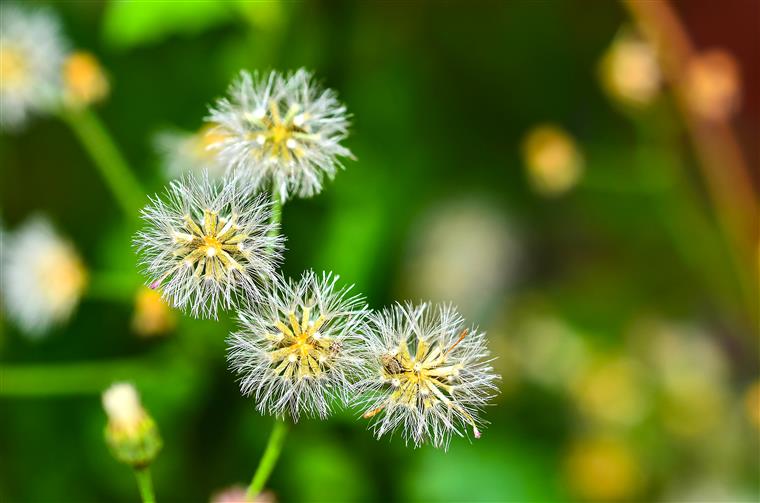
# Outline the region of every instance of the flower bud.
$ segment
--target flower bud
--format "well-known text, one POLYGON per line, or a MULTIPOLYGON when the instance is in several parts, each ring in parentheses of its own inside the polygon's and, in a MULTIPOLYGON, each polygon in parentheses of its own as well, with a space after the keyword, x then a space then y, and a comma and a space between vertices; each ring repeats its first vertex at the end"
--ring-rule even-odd
POLYGON ((645 107, 651 103, 658 97, 661 87, 661 76, 656 53, 653 47, 634 32, 624 29, 614 40, 603 57, 600 64, 600 75, 602 86, 612 99, 626 106, 637 108, 645 107))
POLYGON ((584 159, 577 145, 571 136, 563 130, 553 125, 541 125, 531 130, 525 138, 522 145, 523 155, 529 181, 535 190, 545 196, 554 196, 562 194, 573 188, 581 177, 584 167, 584 159))
POLYGON ((687 98, 692 111, 703 120, 712 121, 721 121, 730 119, 739 110, 742 84, 739 66, 734 56, 724 50, 714 49, 697 55, 689 61, 686 72, 687 98))
POLYGON ((64 62, 63 75, 66 102, 72 106, 79 107, 87 106, 103 100, 109 94, 109 83, 98 61, 92 54, 85 52, 74 52, 64 62))
POLYGON ((174 328, 176 321, 174 314, 168 305, 161 297, 160 293, 143 286, 137 293, 135 299, 135 308, 132 320, 132 328, 139 335, 145 337, 159 336, 165 334, 174 328))
POLYGON ((142 468, 150 464, 161 449, 162 443, 156 424, 143 408, 136 390, 133 385, 126 383, 116 383, 103 393, 102 400, 104 408, 108 417, 108 423, 105 429, 105 440, 116 459, 137 468, 142 468))

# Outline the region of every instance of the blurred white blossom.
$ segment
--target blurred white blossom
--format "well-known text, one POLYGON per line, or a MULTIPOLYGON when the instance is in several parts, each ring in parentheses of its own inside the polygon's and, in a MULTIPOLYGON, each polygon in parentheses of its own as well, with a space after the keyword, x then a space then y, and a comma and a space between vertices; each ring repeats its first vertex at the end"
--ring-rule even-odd
POLYGON ((58 20, 52 13, 44 9, 23 7, 17 4, 3 3, 0 7, 0 129, 15 130, 23 126, 31 112, 47 111, 60 97, 61 91, 62 67, 68 44, 62 37, 58 20))
POLYGON ((2 296, 9 318, 16 322, 23 331, 34 337, 39 337, 54 325, 66 321, 74 310, 87 283, 87 274, 84 266, 73 246, 57 234, 48 220, 40 215, 26 221, 17 231, 3 234, 2 273, 2 296))

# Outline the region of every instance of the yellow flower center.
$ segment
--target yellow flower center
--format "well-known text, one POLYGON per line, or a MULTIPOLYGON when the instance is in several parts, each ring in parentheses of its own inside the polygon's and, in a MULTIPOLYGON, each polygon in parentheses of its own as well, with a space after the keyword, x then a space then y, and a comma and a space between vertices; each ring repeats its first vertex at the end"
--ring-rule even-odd
POLYGON ((17 90, 25 85, 28 77, 28 68, 22 52, 12 47, 0 47, 0 90, 17 90))
POLYGON ((334 355, 339 349, 339 344, 332 338, 319 332, 326 320, 323 315, 311 321, 311 311, 309 307, 303 307, 300 323, 294 312, 289 314, 287 324, 279 320, 274 323, 279 332, 275 334, 267 334, 267 338, 272 344, 272 349, 269 353, 272 363, 274 373, 288 379, 295 378, 299 380, 308 377, 317 378, 329 368, 334 355))
POLYGON ((248 118, 251 129, 248 134, 248 139, 257 143, 261 147, 253 150, 252 155, 259 159, 276 159, 288 163, 304 155, 304 145, 314 140, 317 136, 309 133, 303 128, 308 115, 299 112, 300 107, 293 104, 284 116, 280 115, 279 105, 271 99, 268 110, 259 115, 252 115, 248 118))
POLYGON ((244 271, 243 264, 250 258, 250 251, 244 247, 243 243, 249 236, 241 231, 237 224, 235 214, 230 218, 219 218, 217 213, 207 209, 204 213, 202 221, 198 223, 189 215, 184 216, 184 225, 182 229, 174 232, 174 240, 176 247, 173 255, 180 259, 179 265, 183 264, 194 269, 195 276, 217 281, 221 281, 230 275, 234 270, 244 271))
POLYGON ((464 338, 465 332, 459 340, 449 348, 445 350, 436 342, 429 344, 426 340, 418 339, 414 356, 410 354, 407 341, 401 343, 394 354, 386 354, 382 358, 384 380, 396 389, 390 396, 390 401, 416 409, 421 404, 424 408, 429 408, 440 402, 451 404, 451 396, 453 392, 453 384, 457 379, 462 365, 456 364, 448 364, 447 359, 450 351, 464 338))

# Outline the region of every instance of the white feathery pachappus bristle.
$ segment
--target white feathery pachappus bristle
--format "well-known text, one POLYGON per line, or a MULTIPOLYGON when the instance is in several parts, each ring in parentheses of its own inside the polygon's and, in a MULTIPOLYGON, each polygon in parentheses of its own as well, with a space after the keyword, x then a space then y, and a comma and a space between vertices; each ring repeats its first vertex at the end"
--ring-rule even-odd
POLYGON ((236 308, 240 301, 260 301, 265 285, 274 279, 284 245, 284 238, 278 234, 279 224, 271 222, 272 204, 265 195, 256 195, 249 185, 229 176, 221 180, 213 180, 205 173, 199 177, 189 175, 170 184, 163 198, 155 197, 142 211, 142 217, 147 226, 135 236, 134 242, 150 287, 160 289, 164 298, 172 305, 196 317, 216 317, 218 310, 236 308))
POLYGON ((407 302, 372 314, 368 320, 368 338, 364 356, 369 366, 368 375, 356 385, 360 395, 356 402, 362 407, 363 418, 372 420, 371 426, 377 437, 400 430, 406 442, 418 447, 428 442, 437 447, 448 448, 452 434, 465 437, 470 429, 475 438, 480 438, 481 430, 485 423, 479 414, 498 391, 495 383, 499 378, 492 367, 486 343, 486 336, 475 327, 467 327, 464 320, 451 305, 433 305, 426 303, 416 306, 407 302))
POLYGON ((228 339, 228 361, 233 372, 238 375, 242 394, 253 397, 258 411, 282 417, 288 415, 296 422, 301 415, 325 419, 330 413, 332 399, 337 398, 346 403, 350 398, 351 384, 357 377, 362 365, 359 355, 363 326, 367 311, 362 296, 350 294, 352 287, 340 287, 336 285, 338 277, 327 272, 319 276, 308 270, 299 280, 282 280, 271 283, 268 295, 255 307, 243 309, 239 312, 240 329, 228 339))
POLYGON ((339 102, 334 91, 320 87, 310 72, 300 69, 294 73, 284 75, 274 71, 262 75, 243 71, 230 87, 227 97, 218 100, 211 108, 208 120, 217 125, 216 130, 224 139, 210 147, 229 165, 229 169, 242 172, 258 188, 275 187, 283 201, 293 197, 310 197, 322 191, 325 179, 332 179, 342 165, 339 158, 352 158, 351 152, 340 144, 348 135, 349 116, 344 105, 339 102))

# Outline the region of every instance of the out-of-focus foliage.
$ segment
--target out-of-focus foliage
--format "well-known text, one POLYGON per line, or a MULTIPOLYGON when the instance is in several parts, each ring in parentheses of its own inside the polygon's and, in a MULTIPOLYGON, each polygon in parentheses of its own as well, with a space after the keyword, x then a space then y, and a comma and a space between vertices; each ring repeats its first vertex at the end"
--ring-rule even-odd
MULTIPOLYGON (((375 441, 358 411, 341 411, 327 421, 303 420, 294 426, 268 486, 280 501, 753 501, 760 494, 757 407, 758 341, 682 123, 666 87, 643 106, 617 102, 600 78, 600 62, 631 24, 616 2, 501 2, 473 5, 463 3, 283 2, 111 2, 52 3, 75 47, 96 54, 109 79, 111 96, 97 109, 150 195, 168 182, 155 135, 168 129, 198 131, 211 101, 222 94, 238 70, 309 68, 344 101, 354 118, 347 144, 356 157, 317 198, 288 202, 283 208, 283 231, 287 237, 284 273, 297 277, 306 268, 333 270, 378 308, 397 300, 455 299, 468 319, 487 331, 497 370, 503 375, 500 395, 484 416, 490 423, 479 440, 453 439, 450 451, 405 447, 399 437, 375 441), (584 167, 551 198, 536 189, 522 149, 526 135, 544 123, 565 132, 584 167)), ((0 395, 0 500, 12 502, 135 501, 137 494, 132 475, 109 456, 99 393, 116 379, 133 381, 162 434, 163 449, 152 467, 159 501, 207 501, 214 491, 250 480, 273 422, 242 397, 226 363, 224 339, 235 323, 225 314, 218 322, 190 320, 143 296, 130 239, 135 229, 123 217, 84 151, 59 120, 37 119, 21 133, 0 135, 2 231, 17 229, 27 216, 42 211, 76 246, 89 270, 90 287, 70 321, 41 340, 30 340, 4 317, 0 334, 0 387, 18 392, 0 395), (29 365, 10 381, 1 366, 29 365)))

